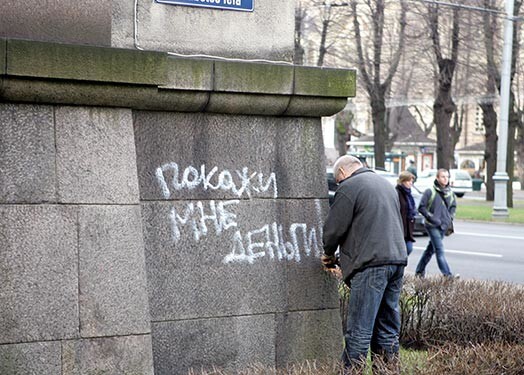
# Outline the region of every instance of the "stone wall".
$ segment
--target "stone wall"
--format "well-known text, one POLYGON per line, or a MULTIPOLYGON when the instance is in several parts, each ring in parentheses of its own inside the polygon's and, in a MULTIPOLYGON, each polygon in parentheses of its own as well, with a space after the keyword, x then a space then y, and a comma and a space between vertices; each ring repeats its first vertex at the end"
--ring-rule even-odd
POLYGON ((216 366, 235 371, 253 362, 280 367, 289 362, 339 357, 342 343, 336 286, 320 267, 322 221, 328 210, 320 117, 338 112, 355 90, 355 71, 172 58, 162 53, 0 39, 0 232, 1 244, 0 325, 0 373, 84 374, 89 372, 156 374, 184 374, 189 369, 216 366))
POLYGON ((1 0, 0 5, 0 37, 18 38, 45 41, 113 47, 130 48, 142 48, 146 50, 167 51, 183 54, 206 54, 227 57, 268 59, 291 61, 294 41, 294 0, 254 0, 255 11, 249 12, 229 11, 158 3, 153 0, 85 0, 81 2, 66 0, 1 0))
POLYGON ((0 219, 1 257, 0 316, 0 373, 81 374, 90 370, 152 374, 151 327, 148 301, 141 213, 138 190, 131 109, 8 103, 0 103, 0 219))

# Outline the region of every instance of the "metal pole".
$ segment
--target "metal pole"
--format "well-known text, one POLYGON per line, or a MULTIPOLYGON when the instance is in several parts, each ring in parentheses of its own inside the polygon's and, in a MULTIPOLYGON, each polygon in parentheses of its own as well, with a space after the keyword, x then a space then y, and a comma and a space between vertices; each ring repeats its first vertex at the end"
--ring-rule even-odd
POLYGON ((504 41, 502 63, 501 81, 500 104, 499 133, 497 147, 497 167, 496 172, 493 177, 495 184, 495 193, 493 210, 492 214, 493 218, 505 218, 509 216, 507 204, 507 185, 509 178, 506 169, 507 160, 506 159, 508 139, 508 126, 511 77, 512 43, 513 35, 513 22, 514 0, 506 0, 505 5, 507 15, 504 24, 504 41))

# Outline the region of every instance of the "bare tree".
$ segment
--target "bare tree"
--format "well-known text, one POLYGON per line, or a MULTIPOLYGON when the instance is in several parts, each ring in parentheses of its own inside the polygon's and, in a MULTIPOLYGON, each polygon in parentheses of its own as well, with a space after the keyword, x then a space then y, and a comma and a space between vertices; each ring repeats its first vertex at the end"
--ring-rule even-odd
MULTIPOLYGON (((507 164, 507 173, 509 177, 509 182, 507 185, 507 207, 513 207, 513 195, 512 182, 514 177, 515 161, 514 162, 515 156, 516 137, 517 129, 521 129, 523 125, 517 103, 517 96, 515 93, 513 84, 516 71, 518 57, 520 53, 520 38, 521 22, 515 22, 513 30, 512 57, 511 66, 511 83, 509 111, 508 126, 508 141, 506 158, 507 164)), ((519 15, 523 2, 522 0, 514 2, 514 15, 519 15)))
MULTIPOLYGON (((486 164, 486 200, 490 201, 494 201, 494 185, 493 176, 496 172, 497 154, 497 114, 494 108, 493 101, 488 100, 478 102, 483 114, 483 123, 485 131, 485 145, 484 160, 486 164)), ((495 60, 495 34, 498 30, 497 23, 497 18, 493 13, 483 12, 483 30, 486 54, 486 91, 487 95, 496 93, 500 84, 500 76, 499 69, 495 60)), ((484 7, 487 9, 494 9, 494 0, 484 0, 484 7)))
POLYGON ((361 134, 353 128, 352 124, 354 119, 354 115, 352 111, 348 110, 344 110, 336 115, 335 120, 335 136, 337 149, 340 157, 347 154, 347 142, 350 141, 352 135, 360 136, 361 134))
POLYGON ((307 14, 302 2, 299 1, 295 9, 295 27, 294 50, 294 54, 293 63, 297 65, 304 65, 304 49, 302 45, 302 40, 304 25, 304 21, 307 14))
MULTIPOLYGON (((516 139, 515 143, 517 158, 517 169, 521 190, 524 190, 524 125, 523 127, 524 119, 524 108, 522 103, 519 103, 518 108, 520 121, 519 125, 520 125, 517 129, 516 139)), ((519 71, 522 71, 522 64, 520 64, 519 71)), ((521 87, 519 81, 516 87, 521 87)), ((518 91, 521 92, 521 90, 518 91)))
MULTIPOLYGON (((511 181, 507 184, 507 207, 513 207, 513 195, 512 182, 514 175, 515 161, 514 163, 515 148, 516 144, 520 147, 519 143, 516 141, 517 133, 523 126, 522 116, 518 107, 517 98, 518 97, 515 93, 514 81, 519 53, 520 53, 520 23, 518 22, 514 25, 513 32, 513 36, 511 70, 510 80, 511 84, 509 106, 508 131, 508 139, 506 159, 507 164, 506 171, 511 181)), ((490 108, 488 113, 484 112, 484 126, 488 125, 486 128, 486 152, 490 158, 491 163, 487 164, 488 184, 486 200, 493 200, 494 197, 492 177, 496 169, 496 119, 490 108)), ((494 83, 500 93, 500 81, 499 68, 496 63, 494 57, 494 20, 490 20, 488 15, 484 15, 484 28, 486 44, 486 51, 488 75, 488 90, 492 90, 494 83)), ((519 15, 523 1, 521 0, 514 3, 514 15, 519 15)), ((484 5, 488 8, 494 8, 494 2, 489 0, 484 0, 484 5)), ((480 105, 483 110, 486 105, 480 105)))
POLYGON ((322 15, 322 22, 321 37, 319 47, 319 52, 317 62, 317 66, 322 66, 324 63, 324 58, 326 53, 328 49, 326 46, 328 31, 332 21, 332 8, 330 5, 326 5, 324 11, 322 15))
POLYGON ((451 123, 452 117, 456 110, 456 106, 451 94, 452 85, 456 66, 458 58, 460 22, 459 21, 459 9, 455 7, 452 11, 452 24, 450 32, 451 42, 449 57, 444 57, 444 53, 440 39, 440 14, 438 5, 431 4, 427 6, 428 14, 427 21, 434 54, 438 67, 438 71, 437 92, 433 107, 434 112, 433 117, 437 135, 437 167, 449 169, 452 165, 454 161, 454 150, 456 141, 460 135, 461 128, 456 126, 455 122, 451 123))
POLYGON ((383 53, 386 1, 382 0, 367 1, 371 26, 370 32, 372 41, 370 48, 371 56, 368 54, 368 50, 364 47, 356 0, 352 0, 350 4, 352 9, 357 55, 357 63, 361 78, 369 97, 372 114, 374 137, 374 147, 375 167, 385 167, 385 152, 389 146, 389 132, 385 99, 390 90, 393 77, 397 70, 402 52, 404 48, 407 6, 405 1, 400 0, 400 9, 398 39, 398 43, 389 62, 383 57, 383 53), (385 78, 381 75, 384 65, 389 65, 385 78))
POLYGON ((346 10, 349 4, 345 3, 336 3, 332 4, 328 1, 320 0, 300 0, 295 9, 295 54, 294 63, 304 65, 309 60, 313 61, 313 55, 311 52, 316 51, 315 55, 316 65, 321 66, 325 65, 326 56, 332 53, 336 54, 336 43, 346 38, 346 30, 348 14, 346 10))
MULTIPOLYGON (((513 107, 515 119, 514 123, 515 129, 515 143, 512 152, 516 151, 517 159, 517 170, 521 187, 521 190, 524 190, 524 109, 518 101, 519 96, 515 94, 515 103, 513 107)), ((517 71, 522 72, 522 69, 517 69, 518 65, 518 59, 520 56, 520 33, 522 25, 522 19, 518 22, 515 21, 513 37, 513 53, 518 55, 514 57, 512 75, 517 71)), ((523 1, 516 1, 514 14, 519 16, 523 1)), ((508 163, 508 174, 511 182, 513 178, 514 163, 508 163), (511 167, 511 176, 509 173, 511 167)), ((510 182, 508 189, 508 193, 511 189, 511 195, 513 192, 512 187, 510 182)), ((517 83, 516 88, 519 93, 522 89, 517 83)), ((512 200, 511 201, 511 206, 508 198, 508 207, 513 207, 512 200)), ((511 154, 511 161, 514 162, 513 154, 511 154)))

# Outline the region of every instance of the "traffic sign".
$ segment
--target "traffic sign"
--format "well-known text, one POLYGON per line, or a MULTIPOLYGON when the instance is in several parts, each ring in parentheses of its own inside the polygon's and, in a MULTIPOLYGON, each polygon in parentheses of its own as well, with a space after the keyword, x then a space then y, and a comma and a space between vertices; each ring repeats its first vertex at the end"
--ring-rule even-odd
POLYGON ((162 3, 167 4, 189 6, 200 7, 213 8, 227 10, 231 10, 252 12, 254 9, 254 0, 156 0, 157 3, 162 3))

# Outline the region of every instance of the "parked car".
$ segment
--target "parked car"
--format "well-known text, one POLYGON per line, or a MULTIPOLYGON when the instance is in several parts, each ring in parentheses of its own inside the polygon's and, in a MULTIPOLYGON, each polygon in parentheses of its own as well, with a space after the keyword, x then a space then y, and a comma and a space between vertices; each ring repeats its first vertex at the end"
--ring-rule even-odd
POLYGON ((394 173, 386 171, 387 170, 378 169, 374 169, 374 172, 380 175, 390 182, 393 186, 396 186, 397 184, 398 179, 398 175, 394 173))
POLYGON ((326 168, 326 175, 327 179, 328 187, 329 205, 331 206, 333 202, 336 190, 337 190, 338 184, 336 183, 332 168, 326 168))
MULTIPOLYGON (((336 191, 338 186, 335 180, 332 168, 326 168, 326 173, 328 186, 329 196, 329 204, 332 205, 336 191)), ((417 216, 416 214, 415 219, 414 234, 427 235, 424 224, 424 218, 417 210, 417 216)), ((375 172, 390 182, 392 186, 396 186, 398 177, 395 173, 388 172, 383 170, 376 169, 375 172)), ((421 192, 416 188, 412 188, 412 194, 414 198, 417 209, 422 196, 422 192, 421 192)))
MULTIPOLYGON (((457 197, 463 197, 465 193, 470 192, 473 190, 472 178, 466 170, 458 169, 450 169, 450 186, 452 190, 453 190, 457 197)), ((425 170, 420 173, 419 174, 415 183, 416 188, 420 191, 423 192, 428 188, 432 186, 436 177, 437 169, 428 169, 430 170, 425 170)))

